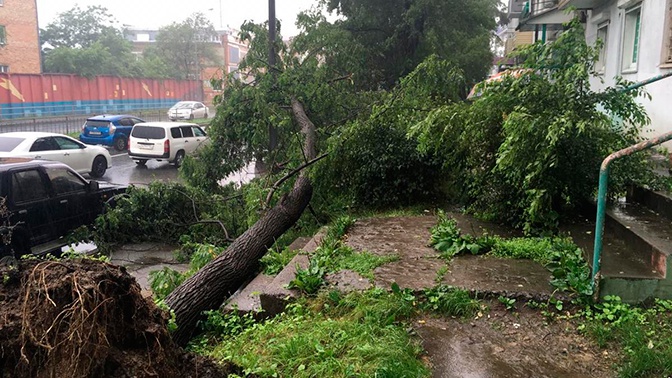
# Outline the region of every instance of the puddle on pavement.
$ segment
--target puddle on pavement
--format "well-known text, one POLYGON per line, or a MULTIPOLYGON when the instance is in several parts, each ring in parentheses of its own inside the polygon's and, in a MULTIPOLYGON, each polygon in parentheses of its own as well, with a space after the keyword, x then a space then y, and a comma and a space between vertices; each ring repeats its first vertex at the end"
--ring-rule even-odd
MULTIPOLYGON (((433 367, 433 378, 554 377, 609 377, 613 375, 610 370, 611 362, 603 357, 600 351, 574 330, 575 326, 558 321, 550 324, 538 313, 522 306, 522 299, 515 314, 505 310, 497 300, 483 300, 491 310, 484 310, 482 317, 465 321, 449 318, 424 318, 413 323, 433 367)), ((394 281, 401 287, 419 290, 436 285, 439 270, 447 265, 428 244, 430 235, 429 230, 438 221, 434 215, 388 218, 373 218, 358 220, 345 237, 347 245, 359 251, 366 251, 379 255, 399 255, 399 260, 379 267, 374 271, 375 285, 388 289, 394 281)), ((451 262, 442 282, 449 285, 464 287, 480 292, 505 293, 517 298, 543 298, 550 295, 549 272, 542 266, 530 261, 493 259, 480 256, 464 256, 451 262)), ((479 235, 486 233, 507 237, 520 236, 516 232, 490 223, 478 221, 467 215, 450 213, 464 233, 479 235)))

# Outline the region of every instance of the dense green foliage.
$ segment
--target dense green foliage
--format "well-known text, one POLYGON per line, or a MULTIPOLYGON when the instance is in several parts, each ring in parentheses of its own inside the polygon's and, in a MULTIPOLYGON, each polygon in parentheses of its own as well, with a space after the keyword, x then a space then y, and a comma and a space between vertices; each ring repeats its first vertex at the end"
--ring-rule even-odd
POLYGON ((478 237, 462 233, 455 220, 440 211, 438 224, 431 229, 430 244, 441 253, 442 257, 449 260, 459 254, 486 254, 490 256, 503 258, 526 259, 538 262, 548 268, 552 275, 551 285, 562 291, 579 294, 581 296, 588 296, 592 294, 592 289, 590 285, 590 271, 581 250, 568 238, 529 237, 507 238, 496 236, 484 235, 478 237))
POLYGON ((493 0, 473 0, 469 1, 451 0, 325 0, 328 9, 345 17, 335 23, 338 28, 344 31, 356 50, 360 54, 357 58, 366 69, 355 76, 358 85, 375 89, 380 87, 391 88, 397 83, 398 79, 413 71, 426 57, 435 54, 459 67, 464 72, 468 85, 484 79, 491 65, 492 55, 490 48, 490 39, 495 26, 498 2, 493 0))
MULTIPOLYGON (((520 56, 523 61, 521 69, 496 81, 481 85, 472 104, 455 103, 437 107, 421 122, 414 126, 412 133, 418 139, 423 150, 439 154, 443 159, 444 165, 451 173, 449 179, 462 184, 460 191, 472 210, 486 217, 524 228, 527 232, 534 233, 556 228, 561 215, 573 210, 595 192, 600 162, 608 154, 637 142, 642 126, 649 122, 644 110, 635 100, 642 91, 623 92, 624 82, 599 94, 591 90, 589 81, 594 72, 597 49, 586 44, 583 28, 577 21, 555 41, 547 44, 537 43, 521 50, 520 56), (615 127, 613 119, 623 120, 615 127)), ((622 192, 625 184, 635 179, 646 180, 645 156, 639 155, 617 163, 613 169, 610 182, 613 194, 622 192)))
MULTIPOLYGON (((129 187, 125 195, 117 198, 116 205, 97 219, 92 237, 100 247, 123 243, 145 241, 156 241, 170 243, 176 243, 181 240, 186 241, 198 241, 205 244, 225 245, 228 241, 222 227, 226 228, 229 238, 235 237, 248 227, 244 204, 234 198, 227 201, 225 195, 212 195, 200 190, 174 183, 157 182, 150 183, 148 188, 129 187)), ((229 188, 229 195, 233 189, 229 188)))

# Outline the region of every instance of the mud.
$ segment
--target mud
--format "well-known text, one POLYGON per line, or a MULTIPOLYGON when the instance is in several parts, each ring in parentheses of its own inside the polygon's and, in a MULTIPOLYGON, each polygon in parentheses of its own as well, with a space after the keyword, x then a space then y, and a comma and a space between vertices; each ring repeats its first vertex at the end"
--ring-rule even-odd
MULTIPOLYGON (((550 273, 542 266, 531 261, 503 259, 477 256, 466 256, 455 259, 448 265, 427 245, 430 235, 429 230, 438 221, 433 215, 416 217, 374 218, 358 220, 346 235, 346 244, 355 249, 381 255, 397 255, 399 260, 377 268, 374 272, 375 286, 389 289, 393 281, 403 288, 418 290, 435 286, 437 282, 466 289, 485 298, 481 316, 465 321, 457 319, 424 317, 415 321, 413 327, 421 339, 432 367, 433 377, 441 378, 554 377, 608 377, 613 375, 610 370, 612 362, 596 347, 575 332, 576 325, 560 322, 548 324, 538 311, 533 311, 523 305, 527 299, 544 300, 551 296, 550 273), (507 311, 496 298, 499 294, 517 299, 515 312, 507 311)), ((456 219, 463 232, 478 235, 485 233, 508 237, 520 235, 511 230, 485 222, 481 222, 461 213, 448 214, 456 219)))
POLYGON ((465 321, 454 319, 431 318, 427 317, 415 321, 415 328, 429 356, 434 378, 476 378, 521 377, 549 378, 562 377, 590 377, 597 378, 614 376, 609 366, 613 363, 611 356, 603 354, 600 350, 574 331, 576 326, 562 321, 557 321, 549 324, 539 313, 523 307, 513 312, 505 310, 504 306, 495 301, 486 301, 489 311, 479 317, 465 321))

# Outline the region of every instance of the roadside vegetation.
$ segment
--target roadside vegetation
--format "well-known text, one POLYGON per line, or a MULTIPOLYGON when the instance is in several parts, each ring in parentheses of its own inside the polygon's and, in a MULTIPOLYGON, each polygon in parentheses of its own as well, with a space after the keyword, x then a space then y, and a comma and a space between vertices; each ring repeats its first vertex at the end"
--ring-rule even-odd
MULTIPOLYGON (((636 142, 649 120, 636 98, 647 94, 640 90, 625 92, 626 80, 600 94, 589 89, 599 49, 587 45, 581 24, 573 21, 556 41, 519 50, 520 70, 497 81, 478 85, 475 98, 464 101, 470 87, 484 77, 490 62, 489 37, 498 8, 495 0, 462 1, 409 1, 409 8, 377 5, 365 0, 332 0, 320 4, 347 17, 331 24, 317 8, 301 15, 297 22, 303 32, 288 45, 274 40, 279 62, 272 68, 267 61, 268 39, 265 26, 247 23, 241 27, 241 38, 251 49, 238 68, 250 81, 242 81, 232 74, 213 84, 224 89, 216 98, 217 114, 208 131, 213 142, 180 168, 187 185, 153 183, 148 189, 131 188, 116 206, 99 219, 88 237, 104 249, 120 243, 154 240, 181 244, 181 257, 191 265, 185 274, 168 269, 151 274, 155 300, 174 309, 185 296, 170 297, 174 292, 187 289, 206 265, 222 261, 234 241, 274 210, 284 206, 295 189, 303 188, 298 219, 276 227, 281 233, 264 246, 265 257, 239 255, 268 274, 277 274, 294 256, 286 247, 298 236, 312 235, 320 226, 329 225, 326 237, 290 285, 306 294, 282 315, 259 321, 247 316, 220 313, 215 303, 197 314, 206 314, 188 345, 191 349, 243 367, 245 373, 260 376, 430 376, 429 368, 421 360, 422 351, 408 326, 415 316, 427 315, 466 318, 488 311, 485 304, 464 291, 441 285, 414 292, 394 285, 387 290, 373 289, 360 293, 341 294, 327 289, 324 276, 347 268, 372 281, 374 268, 395 261, 395 256, 382 257, 347 247, 342 241, 357 214, 393 211, 399 207, 437 209, 459 203, 472 215, 518 228, 526 237, 508 239, 489 235, 478 237, 466 235, 441 211, 430 242, 447 262, 461 254, 535 260, 550 270, 556 290, 573 298, 569 303, 554 299, 534 306, 550 320, 565 318, 603 347, 622 347, 624 359, 618 370, 623 377, 672 374, 671 333, 666 323, 671 305, 662 301, 648 307, 627 306, 614 297, 599 305, 592 302, 588 268, 580 249, 558 233, 559 223, 576 215, 596 190, 599 162, 609 153, 636 142), (220 186, 220 181, 254 159, 264 163, 269 173, 240 188, 220 186), (382 35, 352 32, 359 29, 395 31, 382 35)), ((612 169, 610 196, 619 196, 630 183, 654 183, 645 153, 618 161, 612 169)), ((498 303, 512 313, 519 305, 514 298, 499 297, 498 303)), ((173 324, 180 331, 189 328, 173 314, 173 324)), ((248 238, 262 241, 263 230, 248 238)))

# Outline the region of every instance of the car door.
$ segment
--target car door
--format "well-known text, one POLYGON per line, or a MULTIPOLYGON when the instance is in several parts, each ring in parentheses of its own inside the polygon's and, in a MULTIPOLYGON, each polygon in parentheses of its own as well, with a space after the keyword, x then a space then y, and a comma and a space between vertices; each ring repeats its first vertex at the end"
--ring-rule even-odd
POLYGON ((196 103, 194 106, 195 110, 194 111, 195 113, 194 118, 205 118, 205 109, 204 105, 200 103, 196 103))
POLYGON ((181 126, 180 128, 184 145, 183 149, 187 155, 193 153, 197 147, 197 142, 196 142, 192 128, 192 126, 181 126))
POLYGON ((65 235, 70 231, 82 225, 90 222, 89 210, 86 205, 86 199, 87 183, 71 170, 63 167, 47 167, 45 171, 49 180, 53 200, 52 205, 53 210, 52 219, 54 230, 60 235, 65 235))
POLYGON ((91 168, 93 160, 93 156, 90 156, 84 145, 81 144, 67 137, 56 136, 52 138, 57 143, 62 158, 59 160, 79 172, 88 172, 91 168))
POLYGON ((209 140, 205 131, 198 126, 192 126, 192 129, 196 146, 196 150, 209 142, 209 140))
POLYGON ((52 220, 51 198, 50 198, 47 184, 47 180, 44 174, 38 168, 29 168, 31 169, 15 170, 10 172, 10 188, 9 201, 14 212, 11 221, 15 225, 22 221, 31 234, 31 246, 47 242, 58 237, 53 225, 52 220))

